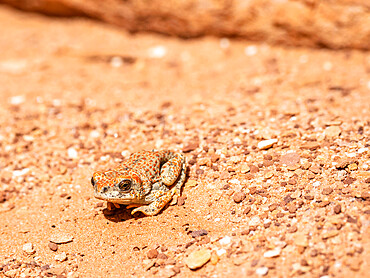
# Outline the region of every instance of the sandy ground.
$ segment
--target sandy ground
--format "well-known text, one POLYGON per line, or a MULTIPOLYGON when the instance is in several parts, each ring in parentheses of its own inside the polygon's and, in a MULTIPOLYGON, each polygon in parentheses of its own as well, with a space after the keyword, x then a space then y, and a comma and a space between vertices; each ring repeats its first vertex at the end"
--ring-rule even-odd
POLYGON ((370 57, 368 52, 297 48, 285 48, 217 38, 183 40, 151 34, 130 35, 119 29, 85 19, 63 19, 23 13, 0 6, 0 158, 0 276, 11 277, 237 277, 246 276, 289 277, 364 277, 369 273, 370 155, 370 57), (188 163, 188 178, 178 204, 169 206, 155 217, 133 216, 125 208, 109 211, 105 202, 94 199, 90 179, 93 171, 108 169, 126 158, 134 151, 154 148, 184 151, 188 163), (199 266, 197 270, 190 270, 191 263, 199 266), (265 140, 277 139, 264 146, 265 140))

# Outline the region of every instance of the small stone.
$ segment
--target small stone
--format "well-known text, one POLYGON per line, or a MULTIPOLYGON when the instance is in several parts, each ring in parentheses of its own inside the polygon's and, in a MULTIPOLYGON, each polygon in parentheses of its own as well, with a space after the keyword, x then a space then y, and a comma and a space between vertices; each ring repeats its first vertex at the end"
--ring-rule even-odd
POLYGON ((319 174, 321 170, 319 166, 315 165, 311 166, 309 169, 312 173, 317 174, 319 174))
POLYGON ((308 242, 307 238, 304 234, 300 233, 296 233, 298 234, 295 234, 294 244, 298 246, 306 247, 308 246, 308 242))
POLYGON ((185 184, 185 186, 190 187, 195 187, 197 185, 197 181, 193 180, 188 180, 185 184))
POLYGON ((197 149, 199 145, 199 143, 197 142, 192 142, 190 143, 184 147, 182 151, 185 153, 193 151, 197 149))
POLYGON ((21 104, 25 102, 26 99, 25 98, 23 95, 17 95, 19 96, 15 96, 11 97, 9 102, 11 102, 9 103, 16 106, 21 104))
POLYGON ((297 232, 298 229, 297 226, 292 226, 287 229, 288 233, 293 233, 297 232))
POLYGON ((356 181, 356 178, 354 178, 349 176, 343 180, 343 183, 346 184, 350 185, 351 184, 356 181))
POLYGON ((164 260, 168 259, 168 256, 167 255, 163 253, 159 253, 157 257, 157 259, 164 260))
POLYGON ((278 140, 276 139, 270 139, 268 140, 264 140, 258 143, 257 147, 261 150, 265 150, 271 148, 274 144, 278 142, 278 140))
POLYGON ((366 200, 370 199, 370 192, 365 192, 367 191, 361 193, 361 198, 365 200, 366 200))
POLYGON ((66 260, 67 260, 67 256, 65 252, 62 252, 62 253, 55 255, 54 259, 57 261, 62 262, 66 260))
POLYGON ((329 139, 335 138, 339 136, 341 134, 341 130, 340 127, 336 126, 331 126, 327 128, 326 128, 324 132, 325 137, 329 139))
POLYGON ((266 258, 271 258, 278 257, 280 255, 281 251, 281 249, 280 248, 276 248, 272 250, 270 250, 265 252, 263 256, 266 258))
POLYGON ((51 236, 50 241, 51 242, 58 244, 62 244, 70 242, 73 240, 73 236, 70 235, 66 233, 62 232, 57 232, 51 236))
POLYGON ((334 206, 334 212, 337 214, 341 213, 341 206, 342 205, 338 204, 334 206))
POLYGON ((280 163, 288 166, 292 166, 298 164, 300 161, 300 155, 296 153, 292 152, 294 153, 288 153, 280 157, 280 163))
POLYGON ((157 258, 158 254, 159 254, 157 250, 156 249, 152 249, 148 251, 147 254, 148 259, 152 259, 157 258))
POLYGON ((191 270, 197 269, 201 267, 209 261, 211 257, 211 251, 207 249, 200 249, 200 250, 190 253, 188 257, 185 258, 185 263, 191 270))
POLYGON ((267 267, 261 267, 256 269, 256 274, 260 276, 263 276, 267 275, 267 274, 269 270, 269 268, 267 267))
POLYGON ((248 206, 248 208, 247 206, 243 212, 243 214, 247 215, 251 210, 251 207, 248 206))
POLYGON ((278 204, 276 203, 272 203, 274 204, 269 205, 269 211, 271 212, 275 210, 278 206, 278 204))
POLYGON ((191 236, 194 238, 206 235, 208 234, 208 231, 207 231, 203 229, 199 230, 198 230, 191 232, 191 236))
POLYGON ((265 179, 271 179, 269 178, 273 177, 274 173, 272 172, 267 172, 264 176, 265 179))
POLYGON ((325 239, 326 239, 337 236, 339 233, 337 230, 329 230, 331 231, 327 231, 322 234, 322 238, 325 239))
POLYGON ((54 252, 58 250, 58 245, 57 244, 53 242, 49 242, 48 246, 50 250, 54 251, 54 252))
POLYGON ((36 252, 34 248, 32 243, 27 243, 23 245, 22 248, 22 249, 27 255, 31 255, 35 253, 36 252))
POLYGON ((304 144, 301 147, 301 149, 308 149, 312 151, 317 149, 320 148, 320 144, 317 142, 308 142, 304 144))
POLYGON ((227 245, 231 243, 231 238, 228 236, 227 236, 223 237, 223 238, 219 240, 219 243, 222 245, 227 245))
POLYGON ((69 147, 67 151, 68 153, 68 157, 72 159, 74 159, 78 158, 78 154, 75 148, 71 147, 70 148, 69 147))
POLYGON ((286 207, 288 207, 288 211, 291 213, 295 213, 297 211, 297 207, 293 204, 291 204, 286 207))
POLYGON ((210 260, 211 264, 216 265, 219 260, 220 259, 218 255, 217 256, 217 252, 213 251, 212 251, 210 260))
POLYGON ((183 206, 185 203, 186 197, 184 196, 180 196, 182 197, 178 197, 177 201, 177 205, 179 206, 183 206))
POLYGON ((329 187, 327 187, 323 189, 322 194, 326 195, 330 195, 333 191, 333 189, 329 187))
POLYGON ((246 194, 245 193, 241 191, 242 192, 238 192, 233 195, 233 199, 235 203, 239 203, 243 201, 246 197, 246 194))
POLYGON ((240 171, 243 175, 244 174, 250 171, 250 167, 247 165, 242 165, 240 169, 240 171))
POLYGON ((148 49, 148 54, 150 58, 159 59, 165 57, 167 53, 167 48, 165 46, 161 45, 157 45, 157 46, 152 47, 148 49))
POLYGON ((347 168, 349 172, 350 171, 355 171, 359 168, 358 167, 357 163, 351 163, 353 164, 349 164, 347 168))
POLYGON ((258 167, 254 165, 250 165, 249 168, 250 166, 250 173, 253 173, 251 174, 259 172, 259 168, 258 167))

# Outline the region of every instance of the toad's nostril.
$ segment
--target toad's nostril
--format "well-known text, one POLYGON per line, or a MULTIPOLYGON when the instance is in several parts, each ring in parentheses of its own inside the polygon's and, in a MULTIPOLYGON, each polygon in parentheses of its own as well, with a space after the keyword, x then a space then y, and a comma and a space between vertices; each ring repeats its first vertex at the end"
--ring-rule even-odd
POLYGON ((91 182, 92 186, 95 186, 95 181, 93 176, 91 179, 91 182))
POLYGON ((106 186, 102 188, 101 191, 102 193, 106 193, 108 191, 108 187, 106 186))

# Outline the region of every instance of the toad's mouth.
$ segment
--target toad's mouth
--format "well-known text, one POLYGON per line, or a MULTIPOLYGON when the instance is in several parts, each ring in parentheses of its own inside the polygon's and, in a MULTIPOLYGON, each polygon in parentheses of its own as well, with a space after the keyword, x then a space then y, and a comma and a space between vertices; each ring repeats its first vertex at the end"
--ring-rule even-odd
POLYGON ((126 205, 135 204, 147 204, 148 202, 144 199, 140 199, 135 196, 135 194, 129 193, 122 193, 115 191, 111 191, 113 192, 106 192, 103 194, 98 192, 94 192, 94 197, 98 199, 114 203, 126 205))

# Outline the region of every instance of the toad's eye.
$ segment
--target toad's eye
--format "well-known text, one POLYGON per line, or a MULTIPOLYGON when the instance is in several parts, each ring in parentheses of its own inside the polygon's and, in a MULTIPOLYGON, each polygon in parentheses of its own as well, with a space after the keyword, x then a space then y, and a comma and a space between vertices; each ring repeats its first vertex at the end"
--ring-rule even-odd
POLYGON ((131 188, 131 180, 126 179, 121 181, 118 184, 119 189, 123 191, 129 191, 131 188))
POLYGON ((91 179, 91 182, 92 186, 95 186, 95 181, 93 176, 91 179))

